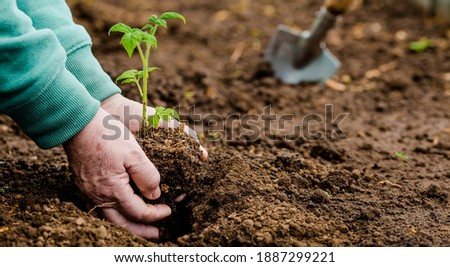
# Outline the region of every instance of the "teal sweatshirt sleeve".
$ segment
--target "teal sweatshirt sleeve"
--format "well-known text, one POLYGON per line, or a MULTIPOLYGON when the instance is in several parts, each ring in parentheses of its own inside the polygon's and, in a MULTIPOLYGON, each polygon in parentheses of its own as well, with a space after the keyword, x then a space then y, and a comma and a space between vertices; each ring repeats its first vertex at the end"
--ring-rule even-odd
POLYGON ((32 22, 28 16, 18 9, 15 0, 3 0, 0 8, 0 112, 8 115, 17 122, 24 132, 42 148, 50 148, 63 143, 80 131, 92 120, 99 108, 99 102, 91 96, 86 89, 66 67, 66 53, 53 32, 47 29, 37 30, 32 26, 32 22))
POLYGON ((117 87, 110 77, 103 69, 93 54, 91 49, 92 45, 91 39, 85 28, 74 23, 71 12, 69 8, 64 0, 42 0, 38 1, 22 0, 16 0, 19 8, 32 19, 33 25, 36 29, 49 29, 53 31, 66 51, 67 57, 66 67, 86 88, 93 97, 101 102, 112 95, 122 91, 117 87))

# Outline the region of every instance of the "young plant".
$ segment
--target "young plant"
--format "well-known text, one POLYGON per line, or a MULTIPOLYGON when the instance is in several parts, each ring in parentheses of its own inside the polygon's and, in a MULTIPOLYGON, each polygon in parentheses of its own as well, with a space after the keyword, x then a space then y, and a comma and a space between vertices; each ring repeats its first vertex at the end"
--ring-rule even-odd
POLYGON ((414 52, 419 54, 424 52, 429 48, 433 46, 433 44, 431 40, 427 38, 421 38, 420 40, 411 42, 409 44, 409 49, 414 52))
POLYGON ((137 86, 143 105, 141 134, 145 137, 146 129, 149 124, 156 128, 158 127, 160 118, 161 120, 168 121, 172 118, 180 119, 178 113, 173 109, 161 107, 156 107, 156 113, 152 116, 147 116, 147 112, 146 110, 148 99, 148 81, 150 73, 156 70, 160 70, 159 68, 150 66, 149 61, 152 50, 156 50, 158 46, 157 38, 155 36, 157 29, 161 26, 167 29, 167 19, 179 19, 186 23, 184 16, 175 12, 164 12, 159 17, 156 15, 152 15, 148 20, 149 23, 140 28, 133 28, 123 23, 118 23, 111 27, 108 33, 115 32, 124 33, 121 39, 121 43, 130 58, 136 50, 137 51, 142 63, 142 69, 140 70, 133 69, 125 71, 116 79, 116 83, 120 81, 122 84, 133 83, 137 86))
POLYGON ((149 116, 148 120, 150 124, 151 125, 155 128, 158 128, 159 122, 162 118, 163 121, 169 121, 171 117, 179 120, 180 118, 178 113, 174 110, 169 108, 157 107, 155 109, 155 113, 153 116, 149 116))

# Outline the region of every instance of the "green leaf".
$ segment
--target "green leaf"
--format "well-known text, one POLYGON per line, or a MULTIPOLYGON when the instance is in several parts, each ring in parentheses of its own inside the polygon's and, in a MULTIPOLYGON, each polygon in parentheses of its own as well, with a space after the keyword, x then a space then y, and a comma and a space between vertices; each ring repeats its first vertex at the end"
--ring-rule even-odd
POLYGON ((156 114, 150 116, 148 116, 148 120, 149 124, 151 124, 154 128, 158 128, 160 119, 160 115, 156 114))
POLYGON ((156 33, 157 27, 156 25, 153 29, 151 29, 149 33, 153 35, 157 34, 156 33))
POLYGON ((116 32, 127 33, 131 32, 131 27, 123 23, 118 23, 114 25, 113 25, 108 32, 109 35, 112 32, 116 32))
POLYGON ((132 55, 137 46, 138 44, 139 46, 139 40, 136 35, 137 34, 133 34, 133 32, 129 32, 129 33, 124 34, 121 40, 121 42, 123 46, 127 52, 128 56, 131 58, 132 55))
POLYGON ((136 75, 139 71, 135 69, 130 69, 132 70, 127 70, 122 73, 117 79, 125 78, 129 78, 137 76, 136 75))
POLYGON ((134 28, 131 33, 134 38, 139 42, 137 43, 146 43, 150 45, 152 47, 156 49, 157 49, 157 41, 155 36, 154 35, 147 32, 143 31, 140 29, 134 28))
POLYGON ((162 14, 161 13, 160 19, 165 19, 163 20, 170 19, 179 19, 183 21, 184 23, 185 24, 186 24, 186 20, 185 17, 178 13, 174 12, 166 12, 162 14))
POLYGON ((150 22, 154 22, 152 23, 156 24, 158 20, 158 17, 155 15, 151 15, 153 16, 149 17, 148 21, 150 22))
POLYGON ((163 113, 165 109, 166 108, 162 107, 158 106, 159 107, 155 107, 155 114, 163 114, 163 113))
MULTIPOLYGON (((149 67, 147 70, 148 73, 150 73, 156 70, 160 70, 160 68, 156 67, 149 67)), ((142 79, 143 77, 143 72, 142 70, 137 73, 138 80, 142 79)))
POLYGON ((179 116, 178 112, 174 111, 174 114, 172 114, 172 117, 178 120, 180 120, 180 116, 179 116))
POLYGON ((429 48, 433 46, 432 42, 430 39, 426 38, 423 38, 418 41, 410 42, 409 45, 409 49, 417 53, 422 53, 429 48))
POLYGON ((145 35, 149 33, 147 33, 145 32, 140 29, 136 28, 133 28, 131 34, 132 32, 132 35, 140 44, 142 41, 144 37, 145 39, 145 35))
POLYGON ((125 79, 121 81, 121 84, 136 83, 137 83, 137 80, 134 78, 127 78, 129 79, 125 79))
POLYGON ((174 110, 170 108, 159 107, 155 107, 155 115, 153 116, 158 116, 158 120, 162 118, 165 121, 170 121, 171 117, 179 120, 180 118, 179 114, 174 110))
POLYGON ((170 115, 166 114, 163 114, 162 117, 163 121, 167 121, 166 122, 170 121, 170 115))
MULTIPOLYGON (((136 76, 139 72, 138 70, 132 69, 133 70, 128 70, 124 72, 116 78, 116 83, 121 80, 134 79, 135 81, 136 77, 136 76)), ((124 80, 122 83, 126 83, 124 80)))
POLYGON ((160 119, 160 115, 155 115, 153 118, 152 123, 155 128, 158 128, 159 126, 160 119))
POLYGON ((156 67, 150 67, 147 69, 148 73, 150 73, 156 70, 162 70, 160 68, 156 67))
POLYGON ((137 72, 137 79, 140 80, 143 78, 143 70, 141 70, 137 72))
POLYGON ((142 30, 149 29, 150 31, 156 26, 154 26, 150 24, 146 24, 142 29, 142 30))
POLYGON ((163 27, 167 29, 167 23, 164 19, 160 19, 157 21, 157 25, 163 26, 163 27))
POLYGON ((157 49, 158 45, 156 37, 152 34, 145 32, 144 31, 142 37, 141 42, 143 42, 149 45, 155 49, 157 49))
POLYGON ((180 118, 179 114, 174 110, 169 108, 167 109, 166 109, 169 115, 174 118, 179 120, 180 118))

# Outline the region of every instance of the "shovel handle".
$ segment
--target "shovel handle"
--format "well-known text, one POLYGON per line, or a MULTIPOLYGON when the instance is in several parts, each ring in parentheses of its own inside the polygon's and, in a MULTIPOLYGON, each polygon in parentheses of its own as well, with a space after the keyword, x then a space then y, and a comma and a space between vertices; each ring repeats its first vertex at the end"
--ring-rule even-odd
POLYGON ((334 15, 337 16, 342 14, 346 12, 352 4, 353 0, 326 0, 325 2, 325 6, 328 11, 329 12, 334 15))

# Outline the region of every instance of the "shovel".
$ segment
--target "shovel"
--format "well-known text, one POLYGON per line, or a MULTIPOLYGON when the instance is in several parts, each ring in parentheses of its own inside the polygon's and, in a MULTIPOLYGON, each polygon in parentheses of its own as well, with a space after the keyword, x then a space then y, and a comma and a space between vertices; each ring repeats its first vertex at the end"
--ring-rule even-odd
POLYGON ((269 44, 264 57, 266 61, 272 65, 276 77, 286 84, 298 84, 302 82, 324 82, 336 73, 340 66, 340 62, 326 47, 323 41, 327 33, 334 25, 338 17, 347 11, 353 0, 326 0, 325 4, 319 11, 310 31, 300 32, 290 28, 285 25, 279 25, 269 44))

